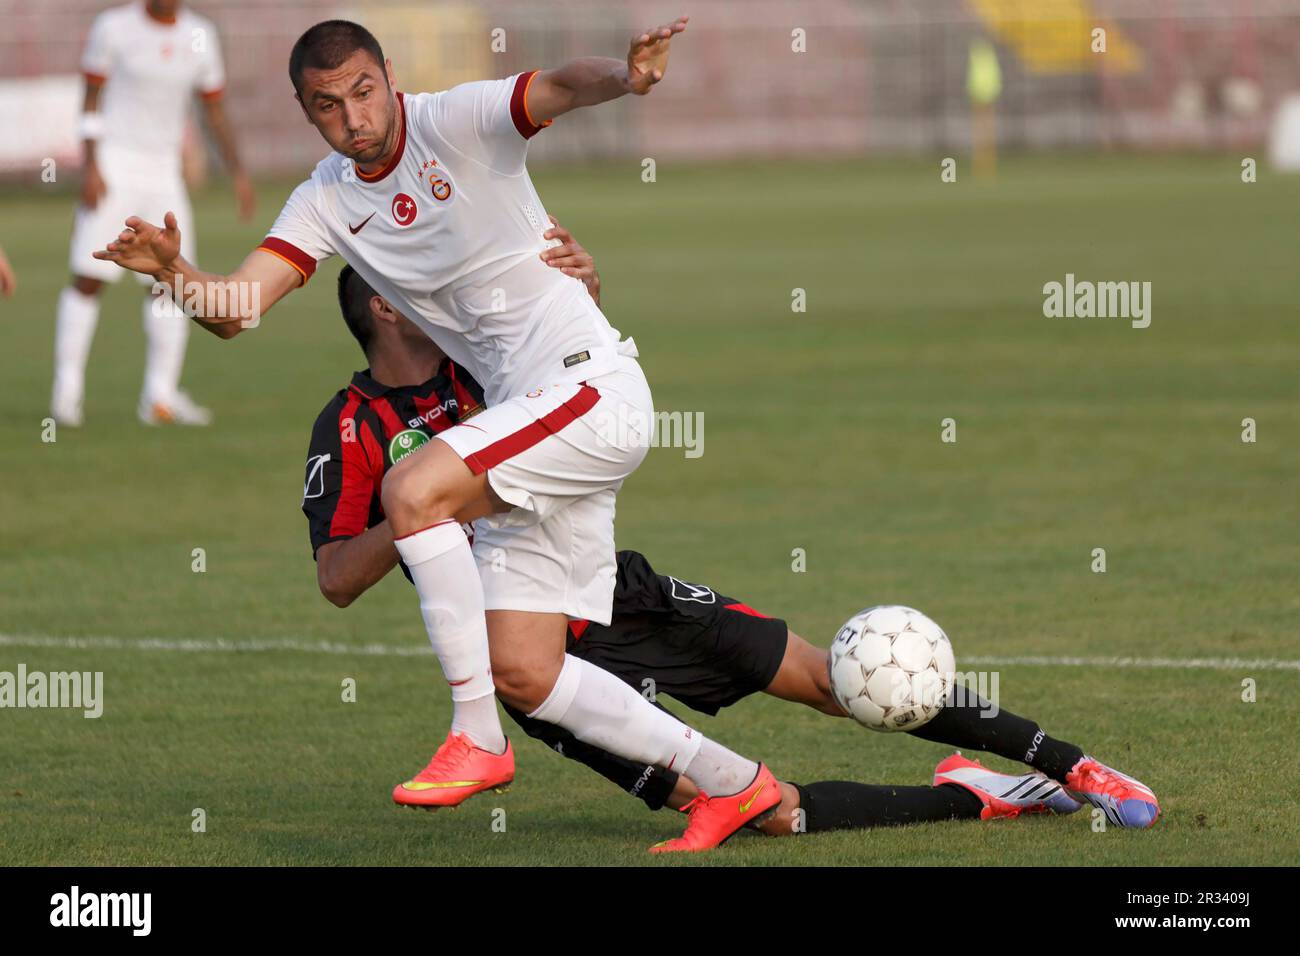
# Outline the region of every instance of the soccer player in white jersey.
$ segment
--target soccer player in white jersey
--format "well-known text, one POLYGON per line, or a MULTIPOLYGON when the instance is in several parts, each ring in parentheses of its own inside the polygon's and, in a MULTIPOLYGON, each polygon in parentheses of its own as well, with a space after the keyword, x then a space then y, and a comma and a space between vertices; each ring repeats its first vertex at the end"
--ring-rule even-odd
MULTIPOLYGON (((162 280, 211 290, 255 283, 262 312, 310 277, 319 261, 336 253, 484 386, 488 408, 472 420, 440 433, 387 472, 381 499, 399 553, 412 574, 428 633, 454 697, 453 728, 427 768, 393 792, 398 803, 448 806, 513 779, 514 759, 493 702, 493 687, 512 706, 619 756, 683 772, 700 790, 685 835, 653 850, 707 850, 780 803, 779 787, 770 771, 672 719, 616 677, 564 652, 569 618, 609 623, 615 578, 614 495, 647 453, 653 404, 631 340, 620 340, 579 280, 551 269, 541 260, 548 217, 524 167, 528 140, 557 116, 628 94, 646 94, 665 75, 671 38, 686 29, 685 18, 633 38, 626 61, 584 57, 557 68, 421 94, 397 93, 392 66, 369 31, 345 20, 319 23, 300 37, 290 57, 290 75, 306 117, 334 150, 292 194, 263 244, 229 277, 197 271, 183 256, 176 218, 168 213, 161 228, 137 217, 97 256, 162 280), (480 520, 472 549, 458 522, 480 520)), ((233 337, 257 318, 248 302, 195 296, 195 320, 223 337, 233 337)))
MULTIPOLYGON (((83 141, 84 174, 70 249, 71 284, 60 293, 57 309, 52 417, 64 425, 82 423, 86 365, 99 314, 101 289, 118 278, 122 270, 91 255, 132 212, 158 218, 173 210, 185 235, 185 257, 194 258, 194 239, 189 202, 181 172, 181 148, 191 100, 196 92, 202 97, 207 119, 233 177, 241 216, 252 216, 255 192, 240 163, 236 142, 222 104, 225 77, 217 32, 210 20, 181 7, 179 0, 139 0, 101 12, 93 23, 82 59, 85 82, 84 110, 79 131, 83 141)), ((146 296, 143 308, 147 346, 145 376, 137 413, 144 423, 207 424, 211 413, 194 403, 179 386, 190 322, 168 297, 146 296)))

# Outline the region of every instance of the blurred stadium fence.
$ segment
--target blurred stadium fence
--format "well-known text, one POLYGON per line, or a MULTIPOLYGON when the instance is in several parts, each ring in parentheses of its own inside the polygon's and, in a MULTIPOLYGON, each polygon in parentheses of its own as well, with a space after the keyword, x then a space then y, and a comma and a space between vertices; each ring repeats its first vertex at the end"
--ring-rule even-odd
MULTIPOLYGON (((405 90, 437 89, 470 78, 502 76, 584 54, 620 55, 632 33, 684 11, 693 19, 666 84, 643 104, 617 103, 601 115, 564 117, 565 135, 539 136, 532 154, 537 162, 647 156, 692 158, 887 153, 958 153, 968 151, 976 123, 971 98, 990 100, 996 141, 1004 149, 1235 149, 1262 145, 1287 108, 1300 126, 1300 107, 1286 101, 1300 90, 1300 0, 683 0, 679 3, 490 0, 478 2, 198 0, 190 5, 218 23, 229 77, 228 101, 249 167, 257 173, 304 173, 321 155, 322 144, 298 112, 285 74, 292 41, 312 22, 335 16, 358 19, 378 34, 405 90)), ((0 0, 0 118, 7 135, 0 143, 0 174, 12 180, 35 176, 43 156, 76 165, 75 119, 80 100, 79 55, 95 12, 115 4, 101 0, 0 0)), ((1282 146, 1300 151, 1300 133, 1282 133, 1282 146)))

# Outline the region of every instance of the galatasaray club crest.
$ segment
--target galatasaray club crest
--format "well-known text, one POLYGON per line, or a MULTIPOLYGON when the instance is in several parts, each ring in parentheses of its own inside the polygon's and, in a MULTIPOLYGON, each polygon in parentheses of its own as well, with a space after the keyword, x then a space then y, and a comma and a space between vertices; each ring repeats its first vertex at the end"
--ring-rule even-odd
POLYGON ((410 225, 415 219, 417 215, 417 207, 414 199, 405 193, 398 193, 394 198, 392 204, 392 216, 397 225, 404 227, 410 225))
POLYGON ((429 438, 424 432, 413 429, 407 429, 394 436, 390 443, 388 451, 391 463, 395 464, 427 442, 429 438))
POLYGON ((451 199, 454 194, 454 188, 449 173, 434 160, 430 159, 424 162, 421 169, 421 176, 428 184, 433 198, 441 203, 445 203, 451 199))

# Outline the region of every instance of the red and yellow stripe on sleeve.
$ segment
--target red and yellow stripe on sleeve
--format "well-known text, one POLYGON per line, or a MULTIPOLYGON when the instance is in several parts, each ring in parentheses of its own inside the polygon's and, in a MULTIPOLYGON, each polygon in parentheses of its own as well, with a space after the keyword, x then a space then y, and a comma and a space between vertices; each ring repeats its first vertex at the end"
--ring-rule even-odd
POLYGON ((315 270, 317 265, 315 258, 288 242, 276 237, 267 237, 257 248, 280 258, 299 272, 302 280, 300 284, 305 284, 311 277, 315 270))
POLYGON ((521 73, 517 78, 510 102, 510 109, 511 117, 518 131, 525 139, 530 138, 542 129, 550 125, 552 121, 548 120, 540 125, 534 122, 527 105, 527 96, 529 87, 539 71, 534 70, 521 73))

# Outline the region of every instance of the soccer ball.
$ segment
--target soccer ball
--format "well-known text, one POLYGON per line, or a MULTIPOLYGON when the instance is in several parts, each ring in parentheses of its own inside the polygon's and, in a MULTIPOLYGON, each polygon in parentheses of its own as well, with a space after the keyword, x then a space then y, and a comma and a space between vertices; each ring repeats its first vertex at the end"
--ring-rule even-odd
POLYGON ((884 732, 913 730, 926 724, 943 706, 954 681, 955 659, 951 644, 943 630, 923 613, 909 607, 882 605, 860 611, 840 629, 830 649, 830 681, 832 693, 839 706, 867 728, 884 732))

